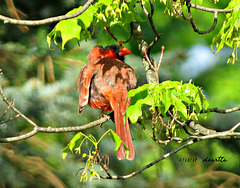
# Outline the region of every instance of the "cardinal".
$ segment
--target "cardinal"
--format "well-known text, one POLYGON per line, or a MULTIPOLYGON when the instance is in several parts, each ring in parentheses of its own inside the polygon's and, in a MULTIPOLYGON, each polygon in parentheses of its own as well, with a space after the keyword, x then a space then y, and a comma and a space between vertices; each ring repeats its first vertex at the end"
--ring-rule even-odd
POLYGON ((129 154, 128 157, 122 143, 117 153, 117 157, 119 160, 126 159, 130 160, 134 159, 135 153, 132 141, 128 119, 124 119, 124 114, 128 105, 129 105, 131 98, 127 99, 128 91, 135 88, 137 82, 137 78, 133 69, 128 65, 124 63, 124 56, 129 54, 132 52, 124 46, 114 44, 104 47, 100 45, 94 47, 88 55, 89 62, 81 69, 78 80, 79 102, 79 113, 83 112, 84 108, 87 104, 91 107, 95 109, 102 109, 102 112, 110 111, 114 111, 114 121, 116 125, 116 132, 123 142, 129 149, 129 154))

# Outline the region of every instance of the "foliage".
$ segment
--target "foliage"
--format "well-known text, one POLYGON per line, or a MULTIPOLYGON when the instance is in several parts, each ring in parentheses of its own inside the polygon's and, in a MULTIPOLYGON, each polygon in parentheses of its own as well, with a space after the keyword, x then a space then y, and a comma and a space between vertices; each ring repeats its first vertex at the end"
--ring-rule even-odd
MULTIPOLYGON (((48 30, 43 27, 44 34, 36 34, 36 30, 31 27, 29 32, 24 34, 11 26, 9 32, 6 28, 10 26, 2 24, 0 33, 1 41, 0 53, 1 57, 0 64, 6 76, 3 83, 6 94, 11 100, 15 98, 15 106, 21 110, 28 117, 42 126, 58 127, 72 125, 83 124, 97 118, 97 110, 86 110, 83 116, 77 115, 77 97, 76 80, 80 69, 87 59, 87 54, 95 43, 83 43, 81 47, 67 53, 55 50, 50 52, 44 41, 48 30), (37 80, 37 64, 45 63, 47 54, 51 56, 54 64, 54 73, 59 78, 53 83, 43 83, 37 80), (73 65, 75 59, 80 60, 73 65), (13 42, 4 42, 8 40, 13 42)), ((23 142, 5 145, 1 145, 0 159, 1 173, 0 181, 2 186, 12 187, 40 187, 59 186, 75 187, 79 180, 85 181, 99 178, 96 162, 99 142, 103 138, 101 133, 108 129, 108 125, 104 124, 103 130, 99 128, 91 129, 90 135, 84 132, 70 142, 71 149, 67 146, 63 153, 63 157, 67 155, 66 151, 77 152, 82 152, 83 140, 91 144, 91 151, 83 154, 81 159, 76 155, 69 155, 66 161, 62 159, 59 153, 73 134, 40 134, 23 142), (81 175, 73 180, 79 170, 81 175), (36 180, 40 184, 35 184, 36 180)), ((210 142, 206 141, 185 150, 153 167, 130 181, 110 181, 102 180, 89 182, 78 186, 97 187, 134 187, 139 184, 144 187, 164 185, 168 187, 176 185, 201 186, 201 181, 210 186, 214 183, 219 184, 232 182, 231 178, 236 178, 233 173, 238 173, 239 169, 239 144, 232 142, 225 143, 212 140, 210 142), (217 163, 204 163, 200 160, 196 163, 179 163, 179 158, 187 159, 193 157, 203 158, 207 156, 214 158, 223 155, 229 159, 228 163, 223 164, 217 163), (232 173, 229 179, 225 178, 226 173, 214 176, 215 171, 232 173), (215 182, 216 178, 220 182, 215 182)), ((81 41, 85 39, 96 39, 98 33, 98 43, 108 42, 104 33, 95 30, 98 25, 101 29, 108 27, 112 28, 117 26, 125 30, 125 35, 130 35, 129 23, 136 20, 144 21, 142 12, 138 14, 134 7, 136 0, 124 1, 118 1, 99 0, 85 12, 76 18, 59 22, 48 36, 49 47, 52 41, 63 49, 68 41, 74 39, 81 41)), ((162 116, 167 116, 168 109, 180 119, 185 120, 198 117, 200 109, 205 110, 208 104, 202 93, 201 88, 189 84, 190 92, 184 92, 183 85, 187 85, 177 82, 167 81, 171 87, 167 88, 157 84, 151 86, 147 84, 133 91, 131 105, 137 107, 129 112, 133 122, 146 112, 144 106, 149 106, 152 113, 157 107, 162 116), (168 92, 161 101, 162 91, 168 92), (139 103, 135 102, 139 96, 139 103), (169 97, 172 93, 173 98, 169 97)), ((183 27, 179 26, 180 22, 171 17, 167 18, 160 14, 160 6, 156 6, 155 11, 156 26, 161 28, 161 32, 165 30, 160 43, 164 43, 168 50, 173 49, 170 61, 164 62, 162 66, 176 68, 176 72, 172 71, 167 72, 167 79, 176 79, 176 73, 181 65, 176 65, 176 43, 179 49, 193 47, 185 43, 190 37, 194 39, 192 44, 198 43, 200 38, 187 30, 185 21, 183 27), (176 42, 179 38, 188 38, 182 42, 176 42), (165 37, 171 32, 173 37, 165 37), (176 25, 179 29, 176 35, 176 25)), ((152 143, 138 124, 131 127, 133 131, 137 155, 134 162, 116 160, 113 156, 111 168, 114 174, 128 173, 134 169, 139 169, 145 164, 154 160, 167 151, 176 149, 175 145, 157 146, 152 143)), ((238 69, 231 67, 231 71, 224 69, 208 73, 199 79, 198 85, 204 85, 204 92, 210 90, 208 98, 210 103, 218 106, 224 103, 230 107, 229 100, 234 96, 234 106, 238 101, 237 95, 225 88, 226 83, 236 93, 238 69)), ((226 14, 226 20, 221 31, 223 35, 217 35, 213 42, 219 47, 239 45, 238 35, 239 37, 238 22, 234 23, 235 16, 239 15, 235 8, 238 2, 236 0, 231 2, 227 8, 234 8, 234 12, 226 14)), ((19 118, 9 123, 5 123, 0 125, 1 137, 10 136, 25 132, 29 129, 25 122, 19 118)), ((35 9, 31 7, 39 1, 33 1, 28 4, 31 8, 29 12, 50 13, 54 15, 62 14, 56 6, 62 3, 55 0, 53 4, 44 1, 45 9, 35 9)), ((138 83, 143 82, 144 70, 139 66, 140 58, 130 56, 126 62, 135 62, 133 68, 138 71, 138 83)), ((218 121, 216 127, 220 125, 225 129, 226 122, 231 118, 232 123, 236 121, 238 116, 227 119, 225 115, 223 124, 221 117, 212 121, 218 121)), ((112 142, 104 142, 104 147, 110 156, 113 150, 111 146, 112 142)), ((149 38, 155 37, 149 30, 150 26, 142 22, 149 38)), ((173 0, 163 0, 171 9, 173 0)), ((131 49, 137 48, 135 41, 130 40, 131 49)), ((1 101, 0 106, 1 116, 4 112, 5 107, 1 101)), ((152 121, 145 121, 145 127, 152 127, 152 121)), ((143 4, 150 10, 148 0, 142 0, 143 4)), ((115 150, 121 142, 115 137, 115 150)), ((12 113, 10 110, 4 120, 8 120, 12 113)), ((68 14, 74 13, 81 8, 71 10, 68 14)), ((206 41, 206 37, 201 37, 201 41, 206 41)), ((29 13, 28 18, 35 18, 29 13)), ((234 52, 236 52, 239 46, 235 47, 234 52)), ((3 5, 0 10, 6 9, 3 5)), ((197 3, 203 0, 191 2, 197 3)), ((207 126, 212 127, 212 123, 207 126)))
POLYGON ((115 142, 115 146, 114 151, 116 151, 120 148, 121 144, 124 144, 124 147, 126 151, 126 156, 130 155, 129 154, 129 151, 127 147, 122 141, 120 138, 113 130, 110 129, 104 133, 99 140, 95 140, 97 139, 92 135, 91 134, 87 135, 81 132, 77 133, 71 140, 67 146, 65 148, 62 153, 63 160, 64 159, 65 159, 69 151, 74 152, 74 151, 79 154, 81 154, 82 150, 83 143, 89 141, 92 145, 89 149, 89 154, 85 153, 82 154, 82 158, 87 158, 85 167, 84 168, 81 174, 80 182, 81 181, 88 181, 88 172, 89 170, 90 181, 94 179, 95 178, 100 179, 98 172, 94 170, 94 167, 95 163, 99 162, 101 158, 99 152, 99 146, 98 146, 100 142, 104 137, 105 135, 109 134, 114 142, 115 142), (92 151, 92 147, 93 145, 93 149, 92 151))
MULTIPOLYGON (((56 45, 62 49, 64 49, 66 43, 71 39, 75 39, 79 42, 83 40, 91 39, 91 38, 94 33, 95 27, 98 26, 102 29, 116 26, 116 25, 130 33, 130 23, 137 20, 144 21, 137 13, 135 8, 136 0, 131 0, 127 3, 124 1, 119 0, 113 1, 103 0, 99 0, 93 5, 88 8, 84 13, 77 17, 72 19, 60 21, 48 35, 47 40, 50 48, 51 46, 52 39, 56 45), (58 44, 59 38, 62 40, 61 44, 58 44)), ((229 2, 229 5, 224 9, 232 9, 233 11, 226 14, 226 18, 221 29, 217 35, 213 39, 211 47, 213 51, 215 44, 217 48, 216 53, 226 46, 233 48, 233 51, 229 57, 228 62, 236 63, 234 62, 238 60, 237 51, 239 47, 240 42, 239 19, 240 16, 239 11, 240 4, 238 0, 233 0, 229 2)), ((183 11, 184 7, 189 1, 185 0, 183 1, 177 0, 175 3, 174 8, 171 0, 162 0, 166 7, 164 12, 173 16, 173 15, 178 17, 179 15, 176 11, 178 10, 183 11)), ((78 7, 68 12, 67 14, 72 14, 76 12, 82 8, 82 6, 78 7)), ((149 4, 149 1, 145 0, 141 2, 144 4, 149 4)), ((203 0, 198 0, 199 4, 203 4, 203 0)))
MULTIPOLYGON (((77 17, 72 19, 60 21, 55 27, 48 35, 47 40, 50 48, 52 39, 55 44, 64 49, 66 42, 72 39, 77 39, 78 42, 84 39, 91 38, 94 33, 89 31, 91 27, 94 28, 97 24, 102 30, 106 27, 111 27, 117 25, 119 26, 128 32, 130 32, 130 22, 131 22, 137 19, 141 19, 136 13, 134 7, 136 0, 130 0, 128 4, 123 1, 119 0, 112 1, 106 0, 99 0, 93 5, 88 8, 84 13, 77 17), (58 45, 57 40, 60 37, 62 41, 61 45, 58 45)), ((81 6, 78 8, 74 9, 66 14, 71 14, 76 12, 82 8, 81 6)))
POLYGON ((216 44, 217 50, 214 52, 216 53, 222 49, 225 46, 232 48, 233 50, 227 62, 231 62, 234 64, 236 60, 238 60, 238 54, 237 52, 240 46, 240 10, 239 12, 240 6, 240 1, 238 0, 232 0, 226 8, 226 9, 230 9, 232 10, 231 12, 226 14, 226 18, 220 31, 219 32, 213 39, 211 47, 213 51, 214 44, 215 46, 216 44))
MULTIPOLYGON (((240 46, 240 11, 239 13, 240 5, 240 1, 238 0, 231 0, 228 5, 225 9, 225 10, 230 9, 228 10, 233 10, 229 13, 226 13, 226 17, 222 26, 218 34, 213 37, 211 47, 212 51, 216 53, 220 51, 223 47, 228 47, 232 48, 232 52, 229 57, 227 61, 228 63, 231 62, 234 64, 237 59, 238 62, 238 54, 237 52, 240 46), (218 48, 215 51, 214 47, 218 48)), ((171 0, 161 0, 165 5, 166 6, 165 11, 168 15, 179 17, 183 17, 184 16, 179 14, 180 12, 184 12, 185 5, 191 1, 187 0, 176 0, 175 3, 174 8, 171 0)), ((197 3, 202 4, 204 0, 199 0, 193 3, 199 4, 197 3)), ((217 3, 220 1, 215 1, 213 2, 217 3)), ((183 19, 187 20, 187 17, 183 19)))
POLYGON ((193 118, 197 118, 202 110, 208 110, 209 105, 200 88, 190 83, 186 83, 182 84, 181 82, 175 81, 165 81, 161 83, 147 84, 141 86, 136 89, 129 91, 128 97, 131 97, 131 102, 127 109, 126 113, 126 117, 130 119, 132 123, 136 123, 138 119, 142 116, 143 112, 142 106, 145 105, 150 106, 150 108, 155 108, 156 106, 158 110, 162 116, 166 116, 168 111, 170 110, 184 121, 193 118))

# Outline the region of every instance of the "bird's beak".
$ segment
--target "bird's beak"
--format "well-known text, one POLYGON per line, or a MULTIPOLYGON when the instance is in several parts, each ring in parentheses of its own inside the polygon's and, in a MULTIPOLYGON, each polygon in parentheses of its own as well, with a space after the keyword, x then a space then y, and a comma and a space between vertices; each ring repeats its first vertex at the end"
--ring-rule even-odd
POLYGON ((131 52, 131 51, 125 47, 123 47, 120 49, 119 56, 124 56, 132 53, 131 52))

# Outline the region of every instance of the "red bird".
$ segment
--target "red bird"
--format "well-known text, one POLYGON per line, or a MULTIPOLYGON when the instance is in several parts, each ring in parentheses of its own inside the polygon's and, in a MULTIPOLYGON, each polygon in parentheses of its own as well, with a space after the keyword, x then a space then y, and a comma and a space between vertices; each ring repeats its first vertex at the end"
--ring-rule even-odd
POLYGON ((119 160, 127 158, 128 160, 134 159, 135 153, 131 137, 129 123, 128 119, 124 120, 124 114, 126 111, 126 109, 130 102, 130 98, 126 101, 128 95, 128 91, 135 88, 137 80, 134 70, 128 65, 123 62, 124 56, 132 53, 125 47, 114 45, 104 47, 102 46, 95 46, 92 50, 88 56, 89 62, 81 69, 78 80, 79 100, 79 113, 82 113, 85 105, 89 104, 92 108, 97 109, 102 109, 102 111, 114 111, 114 119, 116 126, 116 132, 129 149, 129 156, 127 157, 123 144, 122 143, 118 151, 117 156, 119 160))

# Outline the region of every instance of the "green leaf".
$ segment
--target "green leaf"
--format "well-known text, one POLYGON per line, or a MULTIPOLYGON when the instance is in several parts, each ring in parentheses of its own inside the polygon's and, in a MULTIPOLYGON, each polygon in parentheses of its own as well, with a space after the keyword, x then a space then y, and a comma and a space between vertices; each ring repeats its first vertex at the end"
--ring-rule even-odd
POLYGON ((117 134, 118 133, 116 133, 112 130, 110 130, 109 134, 113 140, 115 144, 114 152, 115 151, 117 151, 120 147, 122 143, 124 146, 124 147, 126 154, 126 158, 128 158, 129 154, 129 150, 127 146, 125 145, 117 134))
POLYGON ((76 142, 77 142, 82 138, 83 134, 80 132, 76 134, 65 148, 62 153, 63 160, 64 159, 65 159, 69 151, 73 152, 74 148, 75 148, 76 142))
MULTIPOLYGON (((63 20, 58 23, 52 31, 48 34, 47 39, 49 46, 51 45, 51 41, 52 37, 54 39, 54 43, 57 44, 57 38, 60 37, 61 37, 62 41, 62 50, 63 50, 66 43, 68 41, 74 38, 75 38, 78 40, 80 40, 80 33, 82 28, 79 24, 78 26, 78 18, 72 18, 74 19, 63 20)), ((67 15, 72 14, 76 12, 82 8, 81 6, 78 8, 76 8, 71 11, 67 13, 67 15)))
POLYGON ((227 61, 227 62, 231 62, 233 63, 237 60, 239 59, 237 55, 237 49, 239 48, 240 40, 240 13, 239 8, 240 10, 240 5, 239 0, 231 0, 226 8, 226 9, 230 9, 232 10, 231 12, 226 14, 226 18, 218 34, 213 38, 211 46, 212 52, 215 45, 217 49, 216 48, 215 53, 219 52, 223 47, 227 46, 231 48, 232 48, 232 52, 227 61))
POLYGON ((73 151, 77 141, 78 141, 82 138, 83 134, 80 132, 78 133, 73 137, 68 146, 69 146, 70 151, 73 151))
POLYGON ((128 117, 132 123, 136 123, 138 119, 138 118, 142 116, 142 109, 141 109, 143 105, 148 105, 152 106, 153 105, 153 101, 151 96, 149 95, 148 91, 148 87, 152 85, 149 84, 146 84, 136 89, 130 90, 128 94, 128 97, 132 97, 130 104, 127 109, 126 113, 126 117, 128 117))
POLYGON ((112 130, 110 130, 109 134, 114 142, 115 144, 114 152, 115 151, 116 151, 120 148, 122 141, 118 135, 112 130))
POLYGON ((63 151, 62 154, 62 158, 65 159, 69 151, 70 151, 69 146, 68 144, 63 151))
POLYGON ((178 112, 178 116, 179 115, 184 119, 182 120, 186 120, 188 117, 187 112, 187 108, 185 104, 183 104, 183 102, 178 98, 174 96, 173 97, 173 103, 175 103, 174 106, 173 111, 174 109, 174 113, 178 112), (180 111, 180 115, 179 113, 180 111))
POLYGON ((203 107, 202 106, 202 102, 203 100, 201 91, 200 90, 196 93, 195 102, 196 112, 197 114, 201 112, 199 111, 201 111, 203 107))
MULTIPOLYGON (((91 24, 94 18, 95 10, 96 12, 97 8, 93 6, 90 6, 86 11, 77 17, 71 19, 65 20, 60 21, 48 35, 47 37, 47 41, 50 49, 51 47, 51 41, 53 40, 56 45, 60 47, 64 50, 65 44, 70 40, 75 39, 78 41, 82 40, 84 38, 89 38, 91 35, 91 33, 86 31, 91 24), (57 44, 57 38, 61 38, 62 40, 61 46, 57 44)), ((67 15, 72 14, 80 10, 82 8, 81 6, 78 8, 76 8, 68 12, 67 15)))
POLYGON ((164 106, 164 110, 163 114, 167 114, 166 113, 170 107, 171 105, 172 104, 169 90, 166 90, 166 89, 162 91, 162 97, 161 98, 164 106))

